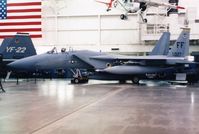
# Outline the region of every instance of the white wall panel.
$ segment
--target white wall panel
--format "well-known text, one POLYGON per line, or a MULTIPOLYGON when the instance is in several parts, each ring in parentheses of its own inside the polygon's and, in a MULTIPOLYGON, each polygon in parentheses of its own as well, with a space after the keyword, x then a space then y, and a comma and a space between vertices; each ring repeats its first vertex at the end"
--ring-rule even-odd
POLYGON ((44 31, 43 38, 44 40, 45 38, 45 43, 41 45, 48 45, 46 46, 51 45, 56 45, 57 44, 56 39, 56 33, 53 31, 46 31, 45 33, 44 31))
POLYGON ((56 27, 56 22, 54 17, 50 18, 43 18, 42 23, 43 28, 42 26, 42 28, 43 32, 54 31, 55 31, 56 27))
POLYGON ((137 16, 138 15, 132 15, 134 16, 130 15, 128 16, 128 20, 121 20, 119 17, 119 15, 115 15, 113 16, 101 16, 101 29, 124 29, 133 30, 137 30, 138 28, 138 21, 136 20, 137 16))
POLYGON ((64 45, 62 44, 71 45, 96 45, 97 37, 98 39, 97 32, 95 31, 59 31, 58 37, 58 41, 57 45, 64 45))
POLYGON ((139 40, 138 42, 139 38, 138 40, 138 35, 137 31, 126 30, 122 30, 120 31, 102 31, 101 34, 101 44, 110 45, 115 45, 116 48, 118 44, 119 45, 122 45, 129 44, 127 45, 132 44, 130 45, 134 44, 138 44, 139 40))
POLYGON ((49 41, 52 40, 49 44, 62 45, 66 44, 70 46, 73 45, 86 45, 84 44, 91 45, 100 45, 107 44, 105 45, 118 44, 137 44, 138 42, 138 36, 137 32, 139 28, 138 29, 138 25, 137 21, 134 21, 137 16, 129 16, 129 20, 125 21, 121 21, 118 17, 120 16, 116 15, 111 16, 101 15, 94 15, 88 16, 84 15, 86 16, 58 16, 57 21, 57 35, 56 32, 56 18, 51 16, 48 18, 44 19, 44 23, 46 23, 49 25, 45 25, 43 30, 45 34, 44 38, 49 41), (134 39, 131 38, 134 37, 134 39))
POLYGON ((94 30, 98 28, 98 20, 97 16, 82 16, 66 17, 62 16, 64 17, 59 17, 58 24, 58 29, 61 30, 94 30))

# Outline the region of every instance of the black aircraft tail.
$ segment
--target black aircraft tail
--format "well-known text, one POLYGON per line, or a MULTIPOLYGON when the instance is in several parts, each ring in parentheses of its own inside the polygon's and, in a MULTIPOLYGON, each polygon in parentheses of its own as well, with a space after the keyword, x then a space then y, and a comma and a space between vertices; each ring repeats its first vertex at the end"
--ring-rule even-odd
POLYGON ((29 35, 30 34, 20 33, 19 35, 19 33, 14 36, 15 37, 5 38, 3 41, 0 47, 0 55, 2 56, 3 60, 8 61, 14 61, 16 59, 24 58, 29 56, 36 55, 36 51, 34 47, 33 43, 29 35))
POLYGON ((171 49, 168 54, 169 57, 185 57, 189 55, 189 46, 190 28, 183 28, 183 29, 180 35, 171 49))
POLYGON ((167 55, 169 51, 169 47, 170 37, 170 33, 168 32, 164 32, 160 38, 157 42, 155 46, 150 54, 151 55, 167 55))

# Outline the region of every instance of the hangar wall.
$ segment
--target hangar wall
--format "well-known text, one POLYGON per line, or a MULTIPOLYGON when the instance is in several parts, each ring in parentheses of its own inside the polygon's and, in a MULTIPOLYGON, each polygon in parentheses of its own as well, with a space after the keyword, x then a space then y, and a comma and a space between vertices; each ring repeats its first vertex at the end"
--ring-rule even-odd
MULTIPOLYGON (((135 14, 129 16, 128 20, 124 21, 120 20, 119 15, 124 12, 115 8, 110 12, 106 13, 106 6, 97 3, 93 0, 88 0, 84 1, 80 0, 75 0, 71 1, 67 0, 42 0, 42 20, 43 28, 42 26, 43 38, 41 39, 33 39, 34 43, 36 46, 38 53, 41 53, 53 48, 55 45, 58 49, 62 48, 73 49, 77 50, 82 49, 86 49, 100 51, 115 52, 147 52, 152 49, 153 45, 148 45, 144 43, 149 40, 156 40, 161 36, 161 32, 169 30, 172 35, 171 39, 176 39, 180 31, 180 27, 183 25, 185 16, 185 11, 182 11, 177 14, 172 14, 168 17, 166 17, 166 10, 158 8, 151 8, 147 16, 148 24, 138 23, 142 21, 139 19, 139 15, 135 14)), ((189 13, 188 17, 190 21, 191 33, 191 39, 199 39, 199 32, 197 29, 199 25, 198 8, 196 5, 199 5, 197 0, 190 0, 188 6, 189 13)), ((185 6, 187 4, 186 0, 179 1, 179 5, 185 6)), ((193 50, 199 49, 197 46, 194 46, 193 50)))
MULTIPOLYGON (((171 33, 171 39, 175 40, 180 32, 180 27, 182 27, 184 23, 184 19, 186 15, 184 10, 180 11, 179 14, 172 14, 167 18, 167 12, 165 8, 151 8, 148 12, 147 18, 148 20, 148 24, 139 23, 141 21, 138 15, 134 14, 129 16, 128 20, 124 21, 120 20, 119 16, 123 11, 115 9, 107 13, 106 10, 106 6, 97 3, 93 0, 81 1, 83 0, 76 0, 70 1, 64 0, 60 0, 49 3, 49 1, 45 1, 43 4, 43 17, 44 15, 43 24, 47 24, 49 25, 44 25, 43 30, 44 35, 45 45, 51 45, 60 48, 64 47, 69 49, 87 49, 99 51, 101 50, 111 52, 111 51, 128 52, 146 52, 150 51, 154 46, 145 44, 145 41, 152 40, 156 40, 160 37, 162 32, 169 30, 171 33), (150 26, 154 27, 151 31, 150 26)), ((199 32, 197 29, 199 23, 195 23, 198 17, 197 8, 199 7, 193 7, 199 3, 197 0, 190 0, 188 7, 186 6, 190 23, 191 31, 191 39, 199 39, 199 32)), ((185 6, 186 4, 186 0, 179 1, 179 5, 185 6)), ((199 48, 194 46, 194 50, 199 48)), ((165 2, 167 0, 161 0, 165 2)))
POLYGON ((111 49, 115 49, 119 48, 121 52, 122 51, 126 51, 130 50, 129 47, 133 44, 138 45, 140 41, 140 36, 138 36, 139 26, 137 19, 137 14, 131 15, 127 21, 121 21, 119 17, 121 10, 113 10, 107 14, 106 10, 106 6, 97 3, 93 0, 84 1, 80 0, 68 1, 64 2, 64 1, 56 1, 49 3, 49 1, 43 2, 43 24, 47 24, 49 25, 44 25, 43 30, 43 37, 45 41, 44 44, 46 44, 60 48, 63 47, 77 49, 87 49, 99 51, 111 51, 111 49), (56 5, 57 7, 53 6, 56 5))
POLYGON ((77 47, 74 49, 85 49, 85 46, 89 46, 90 50, 92 48, 96 50, 96 46, 100 49, 102 49, 107 46, 108 47, 118 45, 127 45, 138 44, 139 42, 139 35, 138 37, 137 32, 139 29, 138 24, 134 19, 130 19, 131 17, 133 18, 134 16, 131 16, 128 21, 122 21, 117 17, 119 16, 93 15, 87 15, 89 16, 83 15, 85 16, 58 16, 57 20, 51 17, 46 19, 44 19, 43 23, 47 23, 51 25, 45 25, 43 29, 45 32, 44 37, 49 43, 49 44, 58 46, 77 47), (56 24, 57 22, 57 26, 56 28, 56 24))

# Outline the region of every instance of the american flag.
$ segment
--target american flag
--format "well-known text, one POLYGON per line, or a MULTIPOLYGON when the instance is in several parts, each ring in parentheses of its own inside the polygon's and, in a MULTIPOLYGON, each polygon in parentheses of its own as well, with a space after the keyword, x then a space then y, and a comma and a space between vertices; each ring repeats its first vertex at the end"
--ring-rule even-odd
POLYGON ((40 38, 42 37, 41 12, 41 0, 0 0, 0 38, 11 37, 17 33, 29 33, 32 38, 40 38))

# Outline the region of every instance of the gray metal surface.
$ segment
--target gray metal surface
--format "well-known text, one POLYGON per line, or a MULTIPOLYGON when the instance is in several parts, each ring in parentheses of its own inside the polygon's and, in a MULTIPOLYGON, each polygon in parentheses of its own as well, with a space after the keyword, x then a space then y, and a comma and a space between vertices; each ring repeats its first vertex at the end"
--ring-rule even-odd
POLYGON ((147 85, 136 86, 129 84, 120 85, 115 82, 111 82, 89 81, 89 84, 83 85, 70 85, 68 81, 62 80, 47 80, 45 81, 39 81, 35 84, 32 82, 21 82, 18 86, 14 83, 3 83, 6 93, 0 95, 0 134, 28 134, 32 133, 37 134, 194 134, 199 133, 199 115, 199 85, 189 86, 179 86, 162 83, 157 84, 151 83, 147 85))

